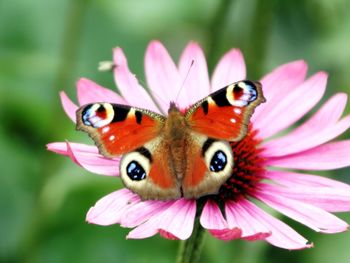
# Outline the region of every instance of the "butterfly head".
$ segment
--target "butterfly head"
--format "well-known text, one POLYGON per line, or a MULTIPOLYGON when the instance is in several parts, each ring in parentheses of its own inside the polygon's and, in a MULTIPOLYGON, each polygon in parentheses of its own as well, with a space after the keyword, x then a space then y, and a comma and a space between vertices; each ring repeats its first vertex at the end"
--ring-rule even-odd
POLYGON ((180 110, 177 104, 175 104, 177 103, 173 101, 169 103, 171 104, 170 105, 168 111, 168 115, 171 115, 173 113, 179 113, 180 111, 180 110))

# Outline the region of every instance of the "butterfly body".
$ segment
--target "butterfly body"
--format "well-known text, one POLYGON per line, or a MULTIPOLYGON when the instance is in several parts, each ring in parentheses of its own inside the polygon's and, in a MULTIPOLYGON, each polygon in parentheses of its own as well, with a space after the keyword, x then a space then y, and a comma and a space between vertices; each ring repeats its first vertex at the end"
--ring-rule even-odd
POLYGON ((190 198, 197 198, 205 195, 217 193, 221 185, 230 177, 234 161, 232 150, 228 142, 241 140, 245 136, 250 116, 257 105, 264 101, 260 83, 248 81, 242 81, 230 85, 212 94, 196 103, 188 109, 183 111, 178 108, 175 103, 171 103, 167 117, 147 110, 124 105, 105 103, 96 103, 83 106, 77 112, 77 129, 87 132, 94 140, 103 155, 110 158, 122 156, 119 169, 122 180, 126 187, 138 194, 143 199, 156 199, 161 200, 176 199, 181 197, 190 198))

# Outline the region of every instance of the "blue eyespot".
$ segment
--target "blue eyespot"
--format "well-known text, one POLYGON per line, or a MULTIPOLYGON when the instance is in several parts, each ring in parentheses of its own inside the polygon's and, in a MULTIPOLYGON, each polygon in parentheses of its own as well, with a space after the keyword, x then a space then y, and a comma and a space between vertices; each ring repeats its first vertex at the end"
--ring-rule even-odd
POLYGON ((126 168, 128 177, 132 180, 134 181, 138 181, 142 180, 146 178, 146 173, 143 167, 136 161, 133 161, 129 163, 126 168))
POLYGON ((250 101, 255 101, 257 98, 257 91, 254 86, 252 86, 248 84, 246 84, 246 86, 250 95, 249 101, 252 102, 250 101))
POLYGON ((90 118, 92 114, 91 109, 92 105, 88 105, 90 106, 85 106, 87 107, 83 110, 82 115, 82 119, 84 124, 88 126, 92 126, 92 124, 89 119, 90 118))
POLYGON ((227 157, 223 151, 220 150, 216 152, 215 153, 212 158, 210 162, 210 171, 215 172, 223 171, 227 164, 227 157))

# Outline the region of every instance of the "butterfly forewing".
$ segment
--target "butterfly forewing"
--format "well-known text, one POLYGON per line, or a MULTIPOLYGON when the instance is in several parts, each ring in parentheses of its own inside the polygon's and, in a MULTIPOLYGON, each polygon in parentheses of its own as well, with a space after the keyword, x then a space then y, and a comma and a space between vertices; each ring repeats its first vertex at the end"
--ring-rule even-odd
POLYGON ((256 106, 265 101, 262 92, 261 83, 246 80, 237 82, 215 92, 198 102, 186 112, 186 117, 192 130, 199 133, 204 134, 209 137, 231 141, 240 141, 246 134, 249 120, 256 106))
POLYGON ((163 116, 153 112, 124 105, 105 103, 96 103, 83 106, 77 111, 77 130, 81 130, 87 132, 94 141, 103 155, 107 157, 114 157, 131 151, 143 145, 157 136, 163 124, 165 119, 163 116))

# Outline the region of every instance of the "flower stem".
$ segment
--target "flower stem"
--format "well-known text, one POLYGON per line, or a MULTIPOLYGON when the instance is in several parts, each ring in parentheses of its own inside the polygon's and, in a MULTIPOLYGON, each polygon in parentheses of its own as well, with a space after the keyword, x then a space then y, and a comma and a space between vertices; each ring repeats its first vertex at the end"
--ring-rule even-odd
POLYGON ((205 233, 199 222, 199 218, 196 218, 194 227, 193 232, 190 238, 181 242, 179 248, 177 263, 194 263, 199 262, 200 257, 205 238, 205 233))

